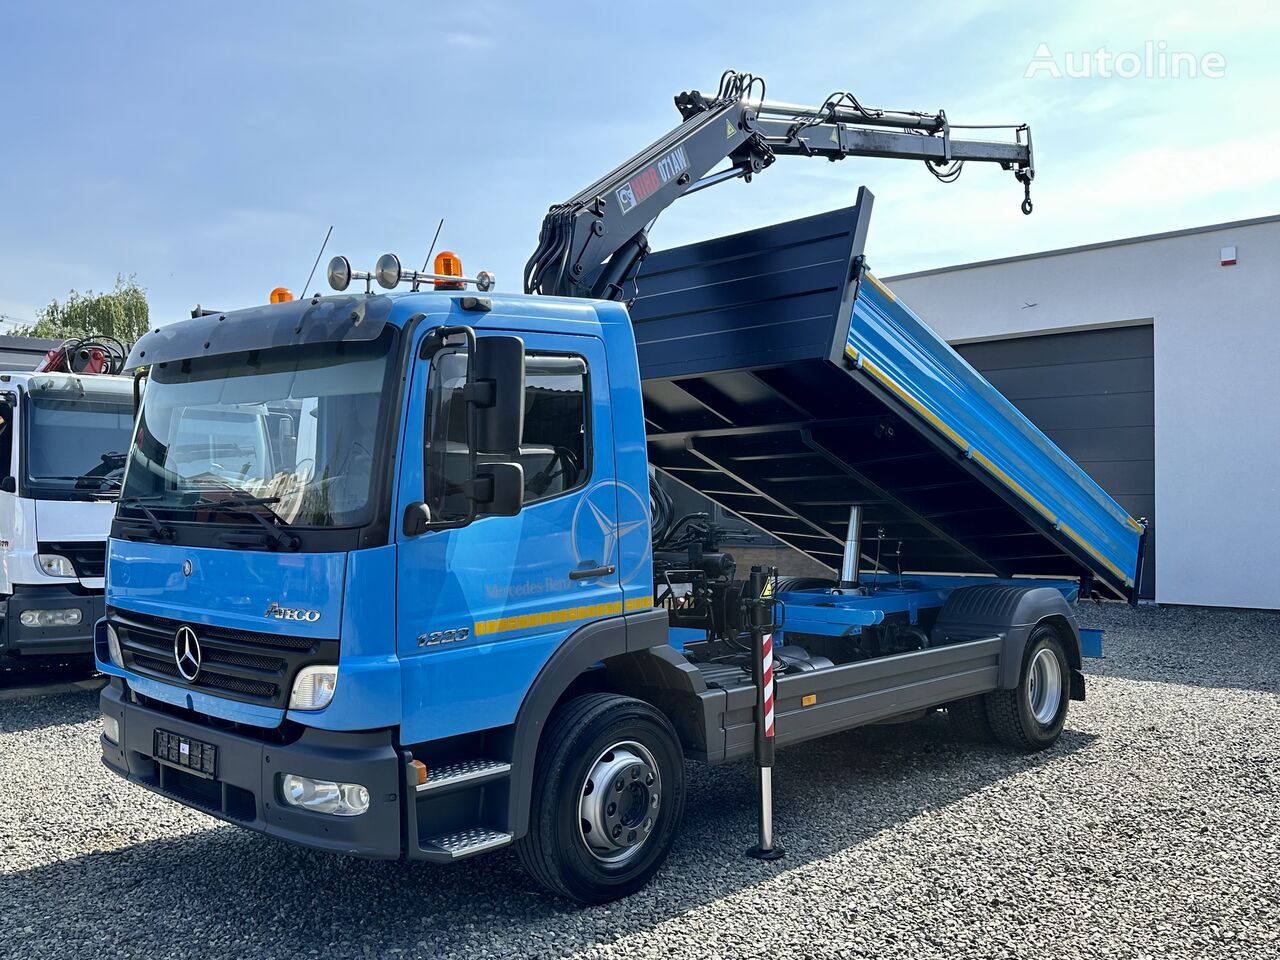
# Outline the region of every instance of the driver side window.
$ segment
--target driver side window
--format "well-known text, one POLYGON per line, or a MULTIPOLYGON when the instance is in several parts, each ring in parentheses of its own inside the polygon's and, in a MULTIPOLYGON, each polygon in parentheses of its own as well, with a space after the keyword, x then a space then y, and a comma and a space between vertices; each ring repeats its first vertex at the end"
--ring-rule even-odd
POLYGON ((587 364, 580 356, 527 353, 524 428, 519 458, 524 470, 524 501, 527 505, 552 498, 585 485, 590 475, 590 456, 587 377, 587 364))

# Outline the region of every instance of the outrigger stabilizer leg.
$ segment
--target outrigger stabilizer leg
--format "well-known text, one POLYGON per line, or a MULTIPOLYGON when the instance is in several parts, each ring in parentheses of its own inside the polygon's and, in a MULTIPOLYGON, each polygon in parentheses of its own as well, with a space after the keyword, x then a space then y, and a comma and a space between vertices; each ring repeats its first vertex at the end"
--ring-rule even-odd
POLYGON ((753 649, 753 677, 757 692, 755 759, 758 770, 759 800, 759 843, 748 850, 747 855, 756 859, 770 861, 782 858, 785 854, 784 847, 775 843, 773 831, 772 770, 774 763, 775 712, 772 639, 775 626, 773 622, 774 597, 765 595, 767 587, 776 580, 776 570, 753 566, 750 576, 746 604, 753 649))

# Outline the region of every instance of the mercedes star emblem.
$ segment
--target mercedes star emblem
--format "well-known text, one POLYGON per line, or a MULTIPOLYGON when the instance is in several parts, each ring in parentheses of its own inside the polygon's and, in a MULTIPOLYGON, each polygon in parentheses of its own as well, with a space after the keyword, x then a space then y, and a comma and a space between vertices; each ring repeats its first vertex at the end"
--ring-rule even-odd
POLYGON ((190 559, 185 559, 182 564, 182 572, 184 576, 188 578, 191 576, 193 568, 192 563, 190 559))
POLYGON ((174 659, 178 670, 183 679, 190 683, 195 681, 199 675, 202 663, 202 653, 198 638, 194 630, 190 626, 181 625, 176 632, 174 639, 174 659))

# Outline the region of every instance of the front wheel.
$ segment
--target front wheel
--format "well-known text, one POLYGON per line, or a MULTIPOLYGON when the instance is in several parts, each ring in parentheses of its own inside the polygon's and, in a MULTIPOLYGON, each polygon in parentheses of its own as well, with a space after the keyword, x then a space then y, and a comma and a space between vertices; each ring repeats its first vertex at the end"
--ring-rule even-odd
POLYGON ((582 904, 604 903, 627 896, 645 885, 667 857, 679 828, 685 794, 683 753, 673 727, 663 714, 645 702, 612 694, 593 694, 570 700, 555 710, 544 732, 535 770, 529 833, 517 843, 517 852, 530 875, 554 892, 582 904))
POLYGON ((999 742, 1029 750, 1041 750, 1053 745, 1059 738, 1064 727, 1070 695, 1070 672, 1062 644, 1055 629, 1048 626, 1037 626, 1028 640, 1018 686, 1012 690, 998 690, 986 696, 987 717, 993 734, 999 742))

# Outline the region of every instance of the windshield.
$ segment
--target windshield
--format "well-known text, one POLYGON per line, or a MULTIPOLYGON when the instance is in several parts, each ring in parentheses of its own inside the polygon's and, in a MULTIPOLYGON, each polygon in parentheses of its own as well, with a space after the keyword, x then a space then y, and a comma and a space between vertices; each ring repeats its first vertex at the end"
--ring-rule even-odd
POLYGON ((122 510, 175 511, 193 516, 173 518, 245 523, 245 512, 257 512, 287 524, 306 527, 360 526, 370 520, 374 487, 376 438, 382 418, 393 329, 372 342, 328 343, 161 364, 151 370, 122 493, 122 510), (208 510, 216 502, 232 509, 241 500, 253 500, 240 509, 208 510))
POLYGON ((57 398, 33 393, 26 401, 25 475, 29 485, 41 489, 83 493, 87 495, 118 491, 131 437, 133 418, 130 401, 113 398, 96 398, 90 395, 57 398))

